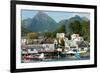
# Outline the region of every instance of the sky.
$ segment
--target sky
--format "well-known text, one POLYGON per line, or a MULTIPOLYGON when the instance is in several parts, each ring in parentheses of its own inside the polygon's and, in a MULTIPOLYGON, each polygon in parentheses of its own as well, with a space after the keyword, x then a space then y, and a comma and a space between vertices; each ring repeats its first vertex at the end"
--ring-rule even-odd
MULTIPOLYGON (((90 19, 90 14, 89 13, 85 13, 79 12, 81 13, 75 12, 67 12, 55 11, 57 12, 53 11, 42 11, 52 18, 57 22, 58 22, 64 19, 68 19, 75 16, 75 15, 79 15, 81 17, 88 17, 86 18, 90 19)), ((36 10, 22 10, 21 13, 22 20, 25 19, 30 18, 34 18, 34 16, 39 12, 36 10)))

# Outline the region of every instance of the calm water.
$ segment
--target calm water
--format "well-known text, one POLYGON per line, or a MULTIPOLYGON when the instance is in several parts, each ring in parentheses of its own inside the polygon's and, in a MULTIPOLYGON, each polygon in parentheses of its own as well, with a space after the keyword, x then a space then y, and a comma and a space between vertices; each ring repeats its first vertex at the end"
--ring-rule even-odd
POLYGON ((72 58, 68 59, 70 58, 65 58, 61 59, 63 58, 59 59, 45 59, 41 61, 33 61, 35 60, 31 61, 27 62, 30 63, 41 62, 53 62, 57 61, 55 62, 64 61, 74 61, 85 60, 89 60, 91 58, 88 57, 86 58, 79 58, 81 59, 72 58))

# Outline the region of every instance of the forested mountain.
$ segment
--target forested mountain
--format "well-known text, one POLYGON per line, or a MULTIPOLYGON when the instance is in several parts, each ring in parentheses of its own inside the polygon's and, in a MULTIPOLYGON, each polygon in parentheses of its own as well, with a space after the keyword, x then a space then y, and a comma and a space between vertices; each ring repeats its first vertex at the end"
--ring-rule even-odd
POLYGON ((52 18, 45 13, 41 11, 40 11, 32 18, 30 18, 22 20, 22 26, 21 24, 22 28, 21 26, 22 32, 22 37, 25 33, 26 34, 29 32, 45 33, 46 33, 47 36, 48 34, 53 36, 53 37, 55 36, 57 32, 63 32, 67 35, 70 35, 74 33, 77 33, 84 37, 84 39, 89 41, 90 39, 90 23, 89 19, 85 17, 81 17, 77 15, 72 17, 68 19, 61 20, 61 21, 57 23, 55 20, 55 19, 52 18))

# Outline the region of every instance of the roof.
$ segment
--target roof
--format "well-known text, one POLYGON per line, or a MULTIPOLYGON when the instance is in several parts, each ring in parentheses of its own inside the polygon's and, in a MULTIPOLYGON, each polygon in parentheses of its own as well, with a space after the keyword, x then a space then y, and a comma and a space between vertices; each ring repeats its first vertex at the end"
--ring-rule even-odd
POLYGON ((54 40, 50 38, 46 39, 45 39, 41 42, 44 44, 53 44, 54 42, 54 40))
POLYGON ((77 42, 78 46, 79 47, 89 47, 89 43, 86 41, 79 41, 77 42))
POLYGON ((76 46, 76 41, 70 40, 66 40, 65 43, 70 46, 76 46))
POLYGON ((78 47, 89 47, 89 42, 85 41, 79 41, 69 40, 65 40, 65 44, 69 45, 71 47, 76 47, 74 46, 78 45, 78 47))

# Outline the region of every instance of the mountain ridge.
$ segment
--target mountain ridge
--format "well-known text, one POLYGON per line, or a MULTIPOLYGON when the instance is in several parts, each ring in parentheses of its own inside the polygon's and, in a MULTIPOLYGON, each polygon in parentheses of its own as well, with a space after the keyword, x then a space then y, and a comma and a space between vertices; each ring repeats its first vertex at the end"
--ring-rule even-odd
MULTIPOLYGON (((30 18, 22 20, 22 27, 30 31, 35 32, 51 32, 49 31, 53 32, 54 31, 62 25, 66 25, 67 32, 69 29, 70 28, 68 28, 71 22, 76 21, 80 21, 80 23, 83 19, 83 18, 77 15, 74 16, 68 19, 64 19, 60 21, 57 23, 55 20, 45 13, 41 11, 40 11, 32 18, 30 18)), ((89 18, 84 17, 84 20, 87 20, 89 18)))

